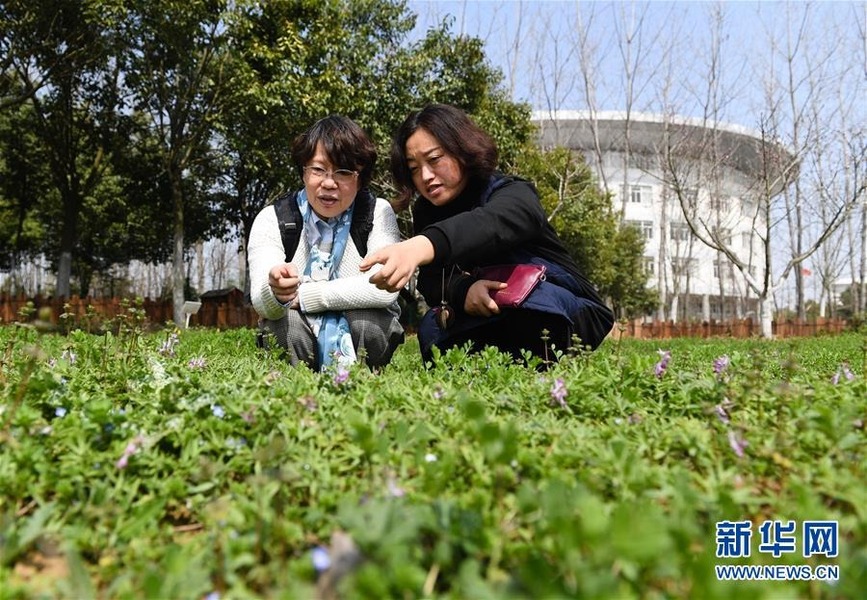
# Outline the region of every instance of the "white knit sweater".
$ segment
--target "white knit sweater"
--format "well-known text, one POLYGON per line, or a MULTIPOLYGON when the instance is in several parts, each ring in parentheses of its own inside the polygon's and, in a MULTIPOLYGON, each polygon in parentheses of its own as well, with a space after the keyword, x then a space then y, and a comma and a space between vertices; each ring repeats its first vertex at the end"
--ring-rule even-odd
MULTIPOLYGON (((348 239, 338 270, 337 278, 327 281, 305 282, 299 286, 299 296, 306 313, 315 313, 365 308, 390 308, 397 313, 397 294, 381 290, 369 283, 369 277, 381 267, 377 264, 368 272, 363 273, 358 269, 362 259, 353 241, 348 239)), ((260 211, 253 224, 248 245, 248 262, 251 284, 251 299, 255 309, 262 318, 274 320, 282 318, 287 310, 275 297, 269 285, 268 277, 270 269, 286 261, 276 213, 273 205, 268 205, 260 211)), ((375 205, 373 227, 368 239, 368 253, 400 241, 400 234, 395 215, 391 206, 386 200, 378 198, 375 205)), ((302 275, 310 258, 306 232, 303 227, 298 247, 291 261, 302 275)))

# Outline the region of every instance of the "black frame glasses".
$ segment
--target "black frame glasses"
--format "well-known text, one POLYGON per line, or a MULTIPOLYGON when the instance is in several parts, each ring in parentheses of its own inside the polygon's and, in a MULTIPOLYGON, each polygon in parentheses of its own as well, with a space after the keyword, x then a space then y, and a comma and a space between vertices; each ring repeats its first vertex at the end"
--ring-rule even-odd
POLYGON ((355 181, 359 175, 358 171, 346 169, 337 169, 330 171, 322 167, 316 166, 306 166, 302 168, 309 183, 323 181, 329 178, 339 185, 348 185, 355 181))

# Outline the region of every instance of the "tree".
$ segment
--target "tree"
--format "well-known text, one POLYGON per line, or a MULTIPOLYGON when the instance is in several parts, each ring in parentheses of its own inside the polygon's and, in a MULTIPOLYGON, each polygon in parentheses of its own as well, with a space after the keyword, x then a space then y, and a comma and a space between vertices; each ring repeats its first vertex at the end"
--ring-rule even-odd
POLYGON ((754 271, 750 260, 725 237, 711 215, 699 213, 683 192, 689 184, 689 177, 678 177, 675 166, 668 170, 692 233, 704 244, 720 253, 740 272, 746 284, 758 297, 762 336, 772 337, 773 296, 791 273, 795 277, 798 317, 805 318, 803 262, 818 251, 846 220, 865 193, 864 163, 867 158, 860 124, 838 119, 841 114, 848 117, 861 96, 857 81, 839 89, 833 82, 836 78, 845 76, 845 70, 834 74, 822 72, 836 52, 833 47, 820 55, 808 48, 808 40, 801 28, 810 8, 806 7, 800 15, 789 15, 784 24, 788 26, 781 41, 771 28, 768 35, 772 47, 782 49, 782 73, 777 70, 777 61, 770 60, 761 72, 765 99, 759 129, 761 138, 755 148, 722 148, 713 120, 706 139, 687 141, 700 147, 691 154, 711 157, 711 172, 706 175, 712 187, 726 168, 735 168, 745 154, 752 154, 757 165, 754 182, 743 194, 744 205, 752 207, 753 232, 758 243, 756 248, 760 270, 754 271), (774 263, 777 248, 788 241, 789 250, 778 270, 774 263), (828 92, 832 88, 839 94, 837 103, 828 103, 828 92), (843 152, 836 152, 831 148, 842 144, 843 152), (849 123, 849 127, 838 127, 840 122, 849 123))
POLYGON ((43 147, 34 133, 34 115, 32 107, 27 104, 20 104, 0 113, 0 271, 12 272, 12 291, 16 291, 18 266, 29 262, 40 253, 46 236, 42 221, 39 217, 39 207, 41 203, 56 202, 56 196, 43 147))
POLYGON ((15 94, 31 106, 33 113, 32 130, 40 140, 60 202, 59 211, 54 220, 60 231, 49 238, 57 267, 57 294, 62 297, 69 295, 73 257, 78 246, 80 218, 85 199, 95 189, 109 164, 103 137, 111 122, 117 102, 117 68, 111 59, 110 12, 106 10, 107 3, 98 1, 21 2, 14 0, 3 4, 3 18, 10 27, 3 39, 13 39, 17 51, 6 58, 14 77, 10 80, 17 90, 15 94))
POLYGON ((165 0, 130 0, 127 17, 120 27, 130 44, 123 57, 124 81, 131 93, 135 110, 147 115, 152 133, 157 137, 162 170, 168 178, 171 194, 173 284, 172 288, 174 320, 177 325, 184 322, 183 312, 185 275, 184 262, 186 216, 195 209, 205 212, 204 199, 190 193, 195 189, 208 188, 207 184, 196 185, 189 180, 191 171, 213 157, 213 134, 220 112, 226 108, 225 98, 227 83, 224 70, 228 42, 225 24, 226 6, 224 1, 193 0, 182 3, 165 0))

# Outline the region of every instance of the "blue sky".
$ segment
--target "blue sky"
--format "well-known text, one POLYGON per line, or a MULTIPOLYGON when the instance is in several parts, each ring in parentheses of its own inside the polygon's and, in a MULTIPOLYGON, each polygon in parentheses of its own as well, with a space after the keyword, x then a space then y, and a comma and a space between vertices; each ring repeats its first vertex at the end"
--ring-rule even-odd
POLYGON ((780 65, 780 47, 774 49, 772 39, 783 42, 787 28, 793 32, 802 26, 811 49, 805 56, 830 56, 841 68, 850 67, 859 72, 862 85, 867 75, 867 59, 863 33, 867 22, 867 1, 789 2, 656 2, 476 1, 410 1, 408 7, 418 15, 417 34, 446 18, 453 18, 453 30, 484 39, 489 61, 504 72, 504 86, 512 91, 514 99, 528 102, 535 108, 586 109, 588 104, 577 70, 577 44, 580 16, 596 58, 596 99, 599 110, 623 110, 626 103, 624 69, 620 41, 631 24, 638 33, 632 47, 641 46, 641 58, 637 67, 638 91, 633 109, 659 111, 662 80, 661 66, 668 64, 676 86, 674 101, 682 113, 698 117, 703 89, 712 34, 710 13, 717 5, 723 12, 721 70, 729 120, 754 128, 754 114, 763 101, 758 81, 780 65), (668 51, 669 41, 677 40, 676 46, 668 51))

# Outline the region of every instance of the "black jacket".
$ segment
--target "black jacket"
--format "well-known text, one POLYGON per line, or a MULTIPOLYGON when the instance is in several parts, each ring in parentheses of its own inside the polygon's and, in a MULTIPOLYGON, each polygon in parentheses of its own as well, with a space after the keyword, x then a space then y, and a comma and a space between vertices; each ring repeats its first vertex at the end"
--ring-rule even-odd
POLYGON ((468 289, 475 280, 469 273, 476 267, 517 262, 514 254, 536 256, 562 266, 577 280, 580 288, 578 295, 605 306, 592 284, 583 275, 549 223, 536 191, 532 184, 521 179, 507 178, 487 199, 483 198, 488 182, 471 182, 460 196, 444 206, 438 208, 423 197, 418 198, 412 211, 415 232, 428 238, 434 246, 435 256, 434 262, 419 269, 418 288, 430 306, 435 306, 441 302, 444 278, 446 299, 457 311, 462 311, 468 289))

